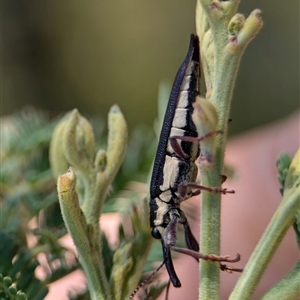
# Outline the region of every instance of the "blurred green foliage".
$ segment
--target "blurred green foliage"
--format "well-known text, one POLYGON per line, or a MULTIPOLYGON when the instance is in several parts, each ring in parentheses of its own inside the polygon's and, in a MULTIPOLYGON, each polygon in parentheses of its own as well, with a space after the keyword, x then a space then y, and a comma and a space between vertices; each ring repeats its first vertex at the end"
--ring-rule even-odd
MULTIPOLYGON (((57 120, 51 120, 46 113, 30 108, 26 108, 18 113, 2 119, 1 175, 0 176, 1 192, 0 214, 1 218, 0 237, 0 271, 2 277, 9 276, 16 289, 25 293, 29 299, 37 300, 42 299, 47 295, 49 284, 80 268, 75 253, 61 245, 59 239, 67 233, 62 220, 57 198, 56 185, 56 179, 52 177, 48 160, 49 142, 57 120), (44 280, 36 276, 37 268, 43 275, 44 280), (41 261, 41 255, 45 258, 41 261)), ((156 143, 154 133, 149 127, 141 126, 132 132, 124 162, 113 184, 113 188, 107 198, 103 212, 120 212, 123 218, 137 222, 137 207, 147 205, 142 199, 146 193, 146 185, 147 177, 152 161, 156 143), (142 188, 135 189, 136 185, 142 188)), ((104 234, 102 234, 103 255, 106 266, 106 274, 108 279, 111 274, 113 265, 112 260, 116 249, 110 246, 104 234)), ((138 224, 132 224, 134 231, 129 235, 122 222, 119 226, 119 240, 120 246, 129 241, 134 242, 133 235, 138 243, 138 224)), ((105 128, 103 120, 98 120, 94 118, 92 122, 96 132, 97 148, 105 147, 103 132, 105 128)), ((156 243, 150 255, 144 271, 153 270, 153 263, 161 259, 161 253, 160 244, 156 243)), ((70 299, 89 299, 87 291, 75 291, 71 290, 69 295, 70 299)), ((163 290, 157 286, 158 290, 151 288, 151 293, 158 294, 163 290)), ((16 299, 8 296, 2 299, 16 299)))
MULTIPOLYGON (((66 0, 61 2, 48 0, 42 1, 37 0, 20 2, 15 0, 2 2, 3 66, 2 114, 8 114, 28 104, 43 108, 55 115, 64 110, 70 110, 76 106, 83 114, 105 114, 112 103, 118 103, 126 118, 131 130, 141 123, 151 124, 156 114, 156 104, 158 85, 164 78, 172 81, 186 49, 190 33, 195 32, 194 17, 195 1, 184 1, 175 3, 169 0, 158 2, 133 0, 129 2, 103 1, 92 0, 88 2, 66 0)), ((241 64, 234 93, 231 116, 230 134, 240 132, 285 116, 299 107, 299 1, 253 1, 242 1, 239 11, 247 16, 254 7, 260 8, 263 13, 264 25, 263 29, 246 51, 241 64)))

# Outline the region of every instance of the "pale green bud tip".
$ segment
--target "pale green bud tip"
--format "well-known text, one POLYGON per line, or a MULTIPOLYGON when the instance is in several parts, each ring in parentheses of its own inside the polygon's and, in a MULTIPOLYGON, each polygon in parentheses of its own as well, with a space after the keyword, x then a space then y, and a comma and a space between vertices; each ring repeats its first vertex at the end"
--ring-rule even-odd
POLYGON ((226 47, 229 52, 233 54, 238 51, 244 48, 255 36, 259 31, 263 25, 263 22, 261 16, 261 12, 259 9, 255 9, 243 23, 240 15, 235 15, 231 20, 228 27, 229 31, 229 42, 226 47))
POLYGON ((194 110, 192 117, 193 120, 196 126, 198 133, 200 137, 212 131, 215 131, 218 124, 218 115, 215 107, 211 102, 204 98, 197 95, 196 100, 193 104, 194 110))
POLYGON ((70 164, 67 160, 64 152, 63 145, 62 147, 64 132, 66 127, 67 121, 70 116, 70 113, 67 113, 56 126, 52 135, 50 143, 49 154, 49 158, 52 172, 55 179, 68 168, 70 164))
POLYGON ((76 175, 73 167, 70 167, 67 172, 68 173, 63 174, 58 177, 57 185, 57 189, 59 194, 69 192, 75 190, 76 184, 76 175))
POLYGON ((110 109, 110 113, 121 113, 119 106, 115 104, 116 105, 113 105, 110 109))
POLYGON ((228 27, 228 31, 230 36, 235 37, 238 33, 243 27, 245 22, 245 18, 244 15, 240 14, 236 14, 231 20, 229 23, 228 27))
POLYGON ((74 110, 70 111, 70 116, 68 120, 70 122, 73 124, 77 125, 78 119, 80 115, 80 114, 77 109, 72 109, 74 110))
POLYGON ((79 121, 76 128, 76 137, 78 148, 78 149, 86 152, 86 154, 90 156, 90 160, 94 158, 95 150, 95 142, 94 133, 91 125, 88 120, 84 117, 80 115, 79 116, 79 121))
POLYGON ((231 17, 236 11, 240 0, 223 1, 217 0, 212 1, 210 0, 199 0, 203 6, 206 11, 212 16, 217 19, 225 18, 227 19, 231 17))
POLYGON ((285 191, 293 186, 299 190, 300 182, 300 149, 299 149, 292 160, 286 179, 285 184, 284 191, 285 191))
POLYGON ((87 173, 91 171, 95 154, 95 142, 93 130, 89 122, 85 118, 81 116, 77 109, 74 109, 70 114, 70 116, 67 121, 64 132, 63 131, 62 146, 63 150, 69 164, 75 167, 79 171, 87 173))
POLYGON ((198 96, 195 103, 193 103, 194 111, 192 117, 198 133, 199 139, 200 144, 201 154, 199 158, 199 161, 201 165, 208 168, 212 166, 213 162, 213 159, 215 151, 215 135, 221 132, 217 132, 216 129, 218 125, 218 115, 215 106, 211 102, 204 98, 198 96))
POLYGON ((77 108, 73 108, 75 109, 71 110, 70 114, 71 112, 71 115, 77 115, 78 117, 79 113, 77 108))
POLYGON ((217 3, 217 1, 212 1, 211 6, 210 4, 210 8, 212 15, 216 16, 217 18, 221 18, 223 15, 223 8, 221 4, 222 3, 217 3))
POLYGON ((98 171, 103 170, 104 170, 107 162, 106 153, 106 151, 102 149, 99 149, 96 155, 96 156, 95 160, 94 165, 97 169, 98 171))
POLYGON ((108 145, 106 153, 107 157, 107 166, 106 170, 110 173, 114 169, 113 173, 117 171, 123 159, 125 153, 127 141, 127 127, 126 122, 123 115, 121 111, 117 105, 113 105, 110 110, 108 120, 109 135, 108 136, 108 145))

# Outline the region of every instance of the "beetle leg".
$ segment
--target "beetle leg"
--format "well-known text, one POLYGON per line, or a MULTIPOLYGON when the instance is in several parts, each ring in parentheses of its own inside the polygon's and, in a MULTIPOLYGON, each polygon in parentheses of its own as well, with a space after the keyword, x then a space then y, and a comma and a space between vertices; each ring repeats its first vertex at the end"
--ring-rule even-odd
POLYGON ((199 195, 201 192, 200 190, 195 190, 197 191, 194 191, 191 193, 191 197, 199 195))
MULTIPOLYGON (((202 190, 210 192, 224 194, 224 195, 229 193, 233 194, 236 192, 233 190, 227 190, 226 188, 208 187, 203 186, 195 183, 183 183, 178 185, 178 189, 179 193, 182 197, 187 194, 187 189, 188 187, 198 189, 196 190, 202 190)), ((196 191, 196 195, 199 194, 199 193, 200 192, 196 191)))
POLYGON ((221 179, 221 183, 223 184, 227 179, 227 176, 225 175, 220 175, 221 179))
POLYGON ((231 259, 228 255, 224 256, 220 256, 212 254, 203 254, 189 249, 173 246, 169 248, 176 252, 188 255, 193 257, 197 259, 201 259, 218 262, 232 262, 232 263, 240 261, 240 254, 237 253, 235 258, 233 258, 231 259))
POLYGON ((178 142, 179 136, 174 136, 173 138, 173 136, 169 138, 171 146, 174 151, 178 156, 184 160, 187 160, 188 158, 188 157, 183 151, 181 147, 178 142))
POLYGON ((164 231, 162 240, 163 239, 166 246, 167 247, 175 246, 176 241, 177 237, 177 232, 176 228, 177 224, 179 221, 180 216, 177 210, 174 209, 169 211, 169 216, 170 220, 164 231))
POLYGON ((171 281, 174 287, 181 287, 181 283, 175 271, 174 266, 172 260, 170 248, 164 244, 163 238, 161 241, 163 250, 164 259, 166 267, 167 270, 171 281))
POLYGON ((163 237, 161 241, 162 245, 164 258, 166 267, 171 281, 174 287, 181 287, 181 284, 179 279, 178 278, 174 268, 170 251, 171 247, 175 245, 177 236, 176 227, 177 224, 179 220, 180 216, 176 210, 172 210, 169 212, 170 220, 170 221, 164 231, 164 233, 163 237))
POLYGON ((203 140, 218 134, 222 134, 224 132, 220 130, 216 130, 218 131, 213 131, 206 134, 200 137, 184 136, 174 136, 170 137, 170 141, 172 139, 181 140, 187 142, 199 143, 200 142, 203 140))
POLYGON ((225 271, 229 273, 236 272, 243 272, 243 269, 241 268, 236 268, 222 264, 220 264, 220 269, 223 271, 225 271))
POLYGON ((182 223, 184 228, 185 240, 187 248, 197 252, 199 251, 199 245, 191 230, 188 222, 186 218, 184 216, 184 221, 182 223))

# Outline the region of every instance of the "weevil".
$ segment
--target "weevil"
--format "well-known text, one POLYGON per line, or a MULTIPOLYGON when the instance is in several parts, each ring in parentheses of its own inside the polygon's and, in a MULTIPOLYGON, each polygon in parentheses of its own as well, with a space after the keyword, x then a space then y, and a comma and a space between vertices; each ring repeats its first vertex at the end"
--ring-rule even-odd
MULTIPOLYGON (((201 190, 225 194, 234 192, 226 189, 202 186, 195 183, 198 171, 198 167, 195 163, 200 154, 199 141, 212 135, 222 133, 218 131, 207 134, 205 137, 199 137, 197 130, 192 118, 193 110, 193 105, 199 92, 199 80, 200 66, 199 41, 197 36, 191 35, 189 47, 187 54, 183 62, 176 75, 171 92, 163 122, 157 150, 154 162, 150 185, 150 219, 151 233, 153 237, 161 241, 163 253, 164 261, 155 271, 152 275, 148 278, 131 294, 130 299, 132 299, 138 289, 142 286, 165 264, 167 270, 171 281, 174 287, 181 287, 181 283, 175 271, 172 260, 171 254, 171 250, 189 255, 197 259, 202 259, 221 262, 236 262, 240 260, 239 255, 232 259, 227 256, 218 256, 211 254, 203 254, 199 253, 199 245, 190 228, 188 221, 180 207, 181 202, 186 200, 193 196, 200 194, 201 190), (187 248, 181 248, 176 246, 176 241, 177 237, 176 230, 177 224, 182 224, 184 229, 185 241, 187 248)), ((242 270, 233 268, 220 264, 221 270, 236 271, 240 272, 242 270)))

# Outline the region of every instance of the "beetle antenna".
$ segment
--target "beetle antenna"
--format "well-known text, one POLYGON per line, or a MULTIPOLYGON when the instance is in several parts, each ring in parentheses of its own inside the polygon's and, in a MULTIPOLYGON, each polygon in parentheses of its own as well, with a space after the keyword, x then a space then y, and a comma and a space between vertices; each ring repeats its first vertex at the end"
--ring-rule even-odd
POLYGON ((151 280, 152 277, 162 268, 165 263, 165 259, 157 268, 152 274, 139 284, 131 294, 129 298, 129 299, 133 299, 133 298, 141 287, 142 287, 150 280, 151 280))
POLYGON ((171 282, 169 279, 166 289, 165 300, 168 300, 169 290, 170 286, 170 282, 171 282))

